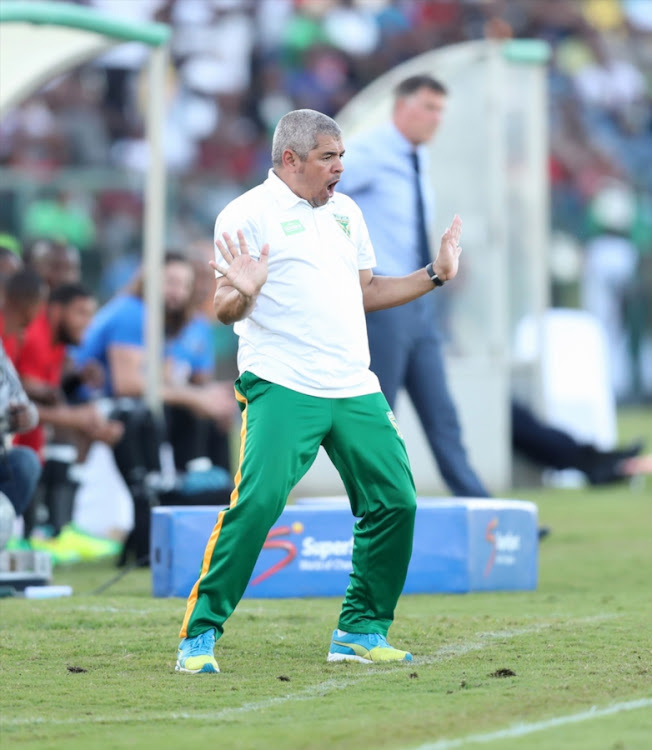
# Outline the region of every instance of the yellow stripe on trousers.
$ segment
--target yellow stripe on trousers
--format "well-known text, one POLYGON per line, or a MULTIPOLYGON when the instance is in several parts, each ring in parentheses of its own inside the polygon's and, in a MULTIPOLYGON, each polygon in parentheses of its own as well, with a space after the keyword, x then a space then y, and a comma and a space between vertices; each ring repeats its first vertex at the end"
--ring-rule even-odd
MULTIPOLYGON (((185 615, 180 633, 181 638, 187 637, 187 626, 197 601, 199 585, 210 569, 210 564, 221 530, 225 511, 223 510, 218 515, 216 523, 206 546, 199 578, 194 585, 189 596, 185 615)), ((234 479, 234 489, 231 494, 229 508, 236 507, 239 497, 239 486, 241 479, 247 429, 247 401, 235 388, 235 396, 238 402, 246 404, 242 413, 241 440, 238 469, 234 479)))

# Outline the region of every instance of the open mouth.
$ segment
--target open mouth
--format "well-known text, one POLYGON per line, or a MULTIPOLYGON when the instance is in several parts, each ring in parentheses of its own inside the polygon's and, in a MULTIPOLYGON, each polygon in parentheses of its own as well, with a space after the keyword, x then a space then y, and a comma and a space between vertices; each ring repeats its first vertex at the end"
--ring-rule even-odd
POLYGON ((328 184, 327 186, 327 190, 330 197, 334 195, 336 183, 340 181, 338 180, 334 180, 334 181, 328 184))

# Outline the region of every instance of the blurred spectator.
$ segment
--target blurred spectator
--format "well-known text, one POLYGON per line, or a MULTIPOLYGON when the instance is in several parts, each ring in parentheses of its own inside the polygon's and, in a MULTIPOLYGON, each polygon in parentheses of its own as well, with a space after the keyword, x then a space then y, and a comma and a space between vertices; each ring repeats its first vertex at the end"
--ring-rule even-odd
POLYGON ((214 246, 210 240, 200 240, 191 244, 188 249, 188 258, 193 267, 194 279, 191 304, 195 315, 201 317, 212 325, 220 325, 215 318, 213 307, 213 297, 215 290, 215 280, 214 273, 209 264, 214 258, 214 246))
MULTIPOLYGON (((227 503, 231 488, 228 433, 236 413, 236 405, 231 384, 213 382, 214 362, 212 342, 206 322, 196 314, 193 297, 194 271, 191 263, 183 254, 167 253, 163 274, 164 327, 165 332, 162 399, 165 405, 164 424, 159 424, 155 415, 150 414, 142 402, 144 391, 145 344, 144 331, 146 311, 143 300, 143 278, 141 273, 130 285, 126 294, 119 295, 102 308, 90 326, 78 355, 78 363, 83 365, 91 361, 99 362, 105 373, 104 395, 116 400, 114 415, 125 424, 125 436, 114 448, 116 464, 130 491, 134 504, 135 526, 127 545, 138 562, 147 562, 149 546, 149 508, 152 503, 165 498, 158 496, 150 477, 161 474, 160 446, 169 441, 180 491, 173 493, 176 502, 183 502, 184 478, 194 473, 200 458, 202 479, 217 481, 206 488, 213 504, 219 496, 227 503), (208 474, 213 467, 221 470, 208 474)), ((192 492, 192 501, 196 504, 201 500, 192 492)))
POLYGON ((21 269, 7 278, 4 283, 2 311, 0 317, 0 332, 6 351, 12 359, 22 341, 26 330, 36 317, 42 307, 46 294, 46 289, 40 276, 30 269, 21 269))
MULTIPOLYGON (((51 291, 47 304, 28 326, 22 341, 18 346, 14 362, 25 389, 37 407, 41 423, 38 427, 15 438, 15 444, 30 447, 43 457, 44 467, 40 494, 42 502, 48 513, 47 519, 55 538, 71 523, 76 485, 68 472, 80 453, 84 456, 91 442, 97 440, 113 445, 122 435, 121 423, 108 420, 91 404, 67 405, 62 388, 66 346, 78 345, 95 309, 95 303, 89 292, 78 284, 62 284, 51 291), (56 428, 48 439, 43 427, 56 428)), ((56 563, 70 558, 64 554, 70 551, 71 539, 67 538, 66 549, 60 549, 59 540, 48 541, 42 548, 46 548, 54 555, 56 563)), ((33 505, 25 519, 25 533, 28 537, 35 527, 37 507, 33 505)), ((76 376, 83 379, 86 373, 80 373, 76 376)))
POLYGON ((27 447, 15 447, 7 445, 7 439, 10 434, 17 433, 32 429, 38 422, 38 414, 35 406, 30 401, 21 385, 20 380, 0 341, 0 489, 10 500, 17 516, 23 515, 30 503, 41 471, 40 463, 36 453, 27 447))
POLYGON ((3 160, 13 167, 36 173, 48 173, 64 165, 68 157, 65 138, 54 113, 43 95, 38 95, 29 99, 20 107, 10 112, 2 124, 0 150, 3 160))
POLYGON ((512 398, 510 402, 512 437, 512 447, 516 453, 541 469, 565 470, 571 468, 582 472, 587 482, 593 485, 598 485, 622 482, 639 473, 646 473, 635 463, 630 463, 630 459, 638 457, 644 446, 643 441, 636 441, 628 445, 616 447, 612 450, 603 450, 592 444, 579 443, 569 432, 557 428, 539 419, 530 408, 512 398))
POLYGON ((22 257, 22 245, 18 238, 11 234, 0 231, 0 249, 10 252, 20 260, 22 257))
POLYGON ((66 165, 105 166, 108 162, 108 152, 109 136, 104 114, 101 108, 102 76, 96 69, 90 67, 76 70, 70 74, 57 79, 47 87, 45 95, 66 146, 66 165))
POLYGON ((71 243, 82 250, 90 248, 95 241, 96 231, 91 209, 86 199, 64 190, 60 190, 31 203, 25 213, 22 228, 23 237, 30 239, 38 237, 42 237, 61 242, 71 243))
POLYGON ((215 282, 214 273, 209 265, 209 261, 214 260, 214 246, 211 241, 201 240, 192 244, 189 248, 189 257, 194 266, 195 274, 195 281, 193 295, 193 307, 195 311, 195 317, 206 329, 206 339, 212 342, 214 369, 224 379, 237 377, 237 368, 227 369, 223 360, 235 356, 237 349, 237 337, 233 331, 232 326, 225 326, 218 322, 215 316, 213 305, 213 298, 215 290, 215 282))
MULTIPOLYGON (((109 133, 114 138, 122 136, 127 130, 134 111, 134 97, 133 88, 136 74, 143 66, 147 58, 147 49, 145 45, 134 42, 117 46, 104 55, 96 64, 106 73, 106 84, 104 94, 104 110, 109 133)), ((90 0, 87 4, 105 14, 119 16, 123 21, 140 22, 152 21, 155 13, 164 5, 163 0, 138 0, 138 2, 124 2, 124 0, 90 0)))
POLYGON ((0 314, 4 306, 4 289, 6 280, 23 267, 23 263, 21 257, 5 246, 4 247, 0 239, 0 314))
POLYGON ((351 70, 345 55, 338 50, 328 46, 313 46, 303 54, 300 64, 288 72, 285 83, 287 91, 298 108, 313 109, 332 116, 351 98, 355 91, 351 78, 351 70))
POLYGON ((643 34, 652 33, 652 7, 647 0, 622 0, 622 7, 625 19, 632 31, 643 34))
POLYGON ((595 316, 602 326, 608 341, 610 356, 610 375, 615 396, 620 399, 632 393, 632 365, 629 354, 630 348, 625 318, 626 299, 634 283, 639 263, 639 254, 631 237, 636 215, 636 197, 634 191, 622 182, 611 182, 603 187, 595 196, 590 205, 590 216, 593 226, 592 235, 585 247, 585 256, 582 283, 582 306, 595 316))
MULTIPOLYGON (((167 253, 163 275, 163 286, 165 329, 164 399, 167 403, 186 407, 201 415, 230 423, 232 414, 232 394, 225 400, 222 387, 196 387, 209 383, 214 365, 208 341, 194 335, 192 298, 194 279, 194 268, 185 256, 174 253, 167 253)), ((105 392, 112 397, 142 397, 144 390, 145 341, 144 336, 145 309, 143 299, 143 279, 141 273, 129 286, 126 294, 120 294, 99 311, 86 334, 78 359, 82 363, 94 358, 106 371, 105 392)))
POLYGON ((574 79, 582 103, 601 110, 617 119, 626 115, 628 108, 633 106, 645 96, 645 79, 641 72, 628 60, 614 58, 607 50, 604 38, 598 35, 592 35, 589 40, 591 50, 593 54, 593 60, 579 69, 576 73, 574 79))
POLYGON ((41 465, 37 454, 29 447, 11 445, 9 437, 32 430, 38 423, 39 418, 37 409, 26 394, 15 368, 3 345, 3 340, 11 340, 15 347, 29 324, 35 317, 42 302, 44 292, 40 278, 31 271, 18 270, 14 274, 0 280, 0 292, 3 302, 0 314, 0 366, 0 491, 4 492, 12 503, 17 516, 22 515, 29 508, 41 471, 41 465))
POLYGON ((363 57, 372 53, 378 46, 380 39, 380 30, 377 20, 372 13, 361 4, 352 3, 335 6, 328 14, 323 25, 323 31, 328 42, 334 47, 353 57, 363 57))
POLYGON ((128 283, 138 268, 141 258, 143 213, 143 196, 136 191, 122 190, 107 190, 98 196, 97 204, 98 212, 103 218, 98 239, 100 262, 100 270, 97 286, 98 298, 102 303, 113 296, 128 283))
POLYGON ((24 257, 26 266, 35 271, 42 279, 50 291, 63 284, 80 282, 81 276, 81 265, 79 251, 75 246, 48 239, 39 238, 28 247, 24 257))
MULTIPOLYGON (((76 460, 83 460, 92 440, 99 440, 111 444, 121 435, 121 424, 108 422, 93 406, 85 405, 70 406, 67 402, 63 380, 65 370, 68 377, 93 378, 92 372, 74 374, 70 372, 67 348, 77 344, 95 309, 95 304, 91 294, 77 283, 80 275, 79 252, 75 247, 40 238, 30 246, 26 253, 30 273, 39 280, 39 288, 47 292, 48 302, 33 318, 20 338, 5 334, 5 346, 14 363, 26 390, 38 407, 41 424, 15 437, 15 444, 34 450, 45 465, 35 499, 25 517, 24 531, 28 537, 37 525, 37 514, 43 509, 54 539, 42 542, 41 548, 50 552, 56 562, 71 562, 80 557, 74 548, 81 539, 87 549, 92 544, 97 549, 102 543, 88 540, 70 526, 76 485, 69 474, 76 460), (65 546, 59 533, 64 529, 65 546)), ((7 313, 12 315, 11 304, 7 313)))

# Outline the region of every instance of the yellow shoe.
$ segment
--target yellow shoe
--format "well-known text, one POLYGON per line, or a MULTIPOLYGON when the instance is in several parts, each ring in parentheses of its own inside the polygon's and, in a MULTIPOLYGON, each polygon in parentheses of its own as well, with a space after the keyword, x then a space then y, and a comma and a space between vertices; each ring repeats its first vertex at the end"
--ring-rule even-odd
POLYGON ((41 538, 36 536, 32 536, 29 541, 32 550, 48 552, 52 560, 53 565, 68 564, 72 564, 81 561, 81 557, 78 551, 61 546, 60 537, 48 538, 41 538))
POLYGON ((349 633, 339 630, 334 630, 327 660, 331 662, 340 661, 355 661, 363 663, 392 662, 411 662, 413 657, 410 653, 396 649, 390 646, 383 635, 377 634, 363 634, 349 633))
POLYGON ((93 560, 116 556, 122 551, 122 544, 115 540, 98 537, 85 533, 79 529, 73 524, 67 524, 61 531, 58 538, 61 549, 77 553, 81 560, 93 560))
POLYGON ((206 673, 219 673, 219 667, 214 657, 215 635, 215 630, 211 629, 197 636, 183 639, 178 648, 175 671, 193 674, 206 673))

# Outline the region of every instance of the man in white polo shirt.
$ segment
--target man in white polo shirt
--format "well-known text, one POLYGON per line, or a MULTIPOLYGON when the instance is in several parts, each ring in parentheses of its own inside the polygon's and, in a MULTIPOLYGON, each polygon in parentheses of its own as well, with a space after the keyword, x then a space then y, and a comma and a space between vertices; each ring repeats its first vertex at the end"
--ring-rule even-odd
POLYGON ((365 662, 412 661, 412 655, 389 646, 385 639, 405 580, 412 547, 416 494, 405 446, 395 419, 370 368, 364 313, 400 305, 422 296, 457 274, 461 221, 457 216, 443 236, 435 262, 405 277, 373 276, 375 257, 361 212, 351 199, 334 191, 343 170, 343 149, 340 127, 328 116, 306 109, 290 112, 280 120, 273 137, 272 164, 267 180, 230 203, 217 218, 215 229, 217 286, 214 301, 217 318, 224 324, 234 323, 239 338, 238 365, 240 375, 235 386, 243 417, 240 463, 229 508, 220 513, 205 551, 200 576, 189 596, 177 659, 177 672, 219 672, 213 649, 225 623, 243 595, 268 532, 282 512, 290 491, 310 468, 321 444, 341 475, 357 521, 354 528, 353 570, 327 660, 365 662))

